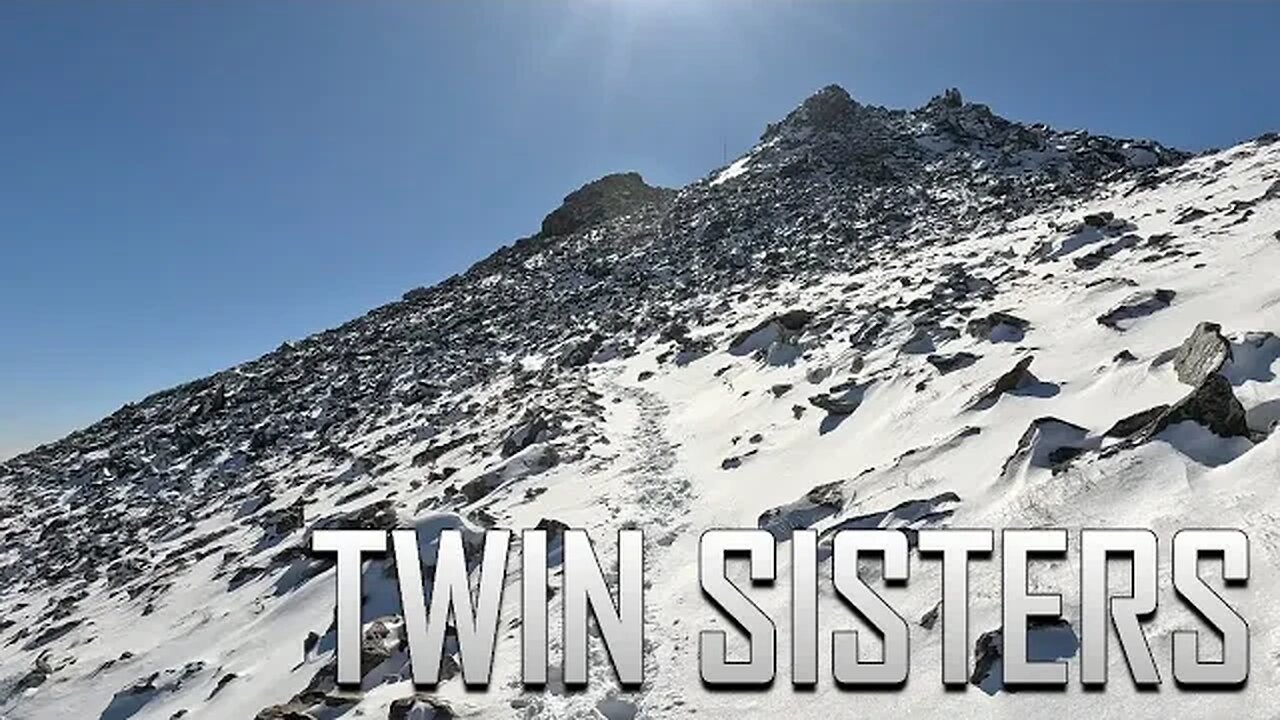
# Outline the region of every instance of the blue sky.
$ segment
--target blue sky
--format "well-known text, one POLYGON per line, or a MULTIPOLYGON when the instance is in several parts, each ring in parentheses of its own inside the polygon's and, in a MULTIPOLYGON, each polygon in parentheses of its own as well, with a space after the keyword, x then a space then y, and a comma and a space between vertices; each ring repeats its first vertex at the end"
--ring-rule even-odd
POLYGON ((655 184, 679 185, 704 175, 752 144, 764 128, 821 85, 838 82, 864 103, 915 107, 950 85, 1010 118, 1158 140, 1190 149, 1224 146, 1280 127, 1280 81, 1275 70, 1280 4, 1205 2, 753 2, 722 0, 604 0, 483 2, 57 2, 6 0, 0 11, 0 457, 63 435, 153 391, 221 369, 361 314, 410 288, 437 282, 526 233, 574 187, 608 172, 635 168, 655 184))

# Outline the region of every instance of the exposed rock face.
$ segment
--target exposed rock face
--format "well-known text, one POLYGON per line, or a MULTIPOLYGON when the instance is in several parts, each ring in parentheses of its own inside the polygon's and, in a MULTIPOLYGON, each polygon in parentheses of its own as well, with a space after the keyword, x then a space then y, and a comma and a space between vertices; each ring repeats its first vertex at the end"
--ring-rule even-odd
POLYGON ((638 173, 628 172, 608 175, 587 184, 565 197, 563 205, 548 215, 543 221, 541 231, 542 236, 562 236, 581 231, 610 220, 633 213, 645 207, 667 202, 673 197, 674 191, 647 185, 638 173))
POLYGON ((1211 375, 1218 373, 1232 357, 1231 346, 1228 340, 1222 336, 1220 324, 1202 321, 1178 349, 1173 359, 1174 366, 1179 380, 1185 384, 1198 387, 1211 375))

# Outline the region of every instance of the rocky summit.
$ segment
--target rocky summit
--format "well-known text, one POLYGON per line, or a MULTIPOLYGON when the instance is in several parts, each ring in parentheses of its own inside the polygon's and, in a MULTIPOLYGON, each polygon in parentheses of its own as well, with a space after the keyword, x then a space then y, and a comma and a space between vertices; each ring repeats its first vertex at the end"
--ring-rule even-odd
MULTIPOLYGON (((0 716, 8 720, 226 718, 640 718, 833 716, 852 701, 834 686, 796 697, 787 686, 748 697, 705 690, 697 679, 698 631, 724 624, 697 588, 697 536, 708 527, 762 527, 779 540, 779 577, 789 576, 789 530, 814 527, 827 540, 840 527, 1152 527, 1166 540, 1180 527, 1240 527, 1251 535, 1258 568, 1280 564, 1275 518, 1280 517, 1280 378, 1280 143, 1273 134, 1221 151, 1193 155, 1157 144, 1014 122, 950 89, 912 111, 865 105, 833 85, 804 100, 737 160, 680 189, 653 188, 633 171, 605 176, 572 192, 531 233, 445 281, 234 368, 140 399, 87 428, 0 464, 0 716), (616 529, 643 528, 646 560, 646 682, 637 690, 618 689, 604 651, 594 640, 590 686, 571 693, 558 680, 560 611, 551 609, 551 679, 541 692, 521 687, 517 588, 507 588, 491 688, 468 693, 447 654, 442 684, 431 693, 412 687, 394 574, 379 560, 366 565, 361 689, 335 685, 333 565, 306 552, 315 528, 416 528, 426 549, 442 529, 459 528, 476 556, 486 527, 552 529, 587 528, 609 575, 616 529)), ((1000 634, 999 563, 973 562, 971 612, 975 688, 956 694, 931 681, 857 698, 869 715, 1039 716, 1188 714, 1163 694, 1137 694, 1114 651, 1108 693, 1009 694, 994 680, 990 638, 1000 634)), ((1245 691, 1212 697, 1224 717, 1261 717, 1280 700, 1278 578, 1260 570, 1247 591, 1222 591, 1253 628, 1252 675, 1245 691)), ((938 563, 913 556, 910 584, 885 590, 887 601, 912 622, 912 673, 936 678, 941 648, 938 563)), ((1170 634, 1202 623, 1165 597, 1159 614, 1143 626, 1162 672, 1169 667, 1170 634)), ((787 586, 755 588, 736 580, 778 625, 783 668, 789 642, 787 586)), ((1080 599, 1067 592, 1062 620, 1040 634, 1074 664, 1080 599)), ((1076 556, 1035 569, 1035 584, 1070 591, 1078 574, 1076 556)), ((856 616, 823 615, 821 652, 830 664, 830 631, 861 628, 856 616)), ((821 602, 839 606, 824 570, 821 602)))

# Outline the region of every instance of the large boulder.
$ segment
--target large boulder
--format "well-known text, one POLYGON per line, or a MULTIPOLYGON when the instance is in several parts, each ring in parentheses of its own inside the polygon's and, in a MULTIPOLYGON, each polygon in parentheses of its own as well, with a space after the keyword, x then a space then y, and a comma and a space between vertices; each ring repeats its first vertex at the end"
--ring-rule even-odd
POLYGON ((1146 437, 1152 436, 1175 424, 1187 421, 1198 423, 1221 437, 1250 437, 1251 433, 1246 422, 1246 411, 1234 394, 1230 383, 1222 374, 1214 373, 1206 378, 1193 392, 1164 411, 1141 434, 1146 437))
POLYGON ((1220 373, 1210 375, 1191 393, 1171 406, 1158 406, 1122 419, 1104 434, 1108 437, 1123 438, 1123 442, 1108 450, 1110 452, 1143 444, 1170 427, 1183 422, 1193 422, 1224 438, 1242 437, 1252 439, 1252 434, 1247 423, 1246 411, 1234 394, 1230 381, 1220 373))
POLYGON ((1201 322, 1177 350, 1173 358, 1174 367, 1180 382, 1197 388, 1211 375, 1218 373, 1232 357, 1231 343, 1221 335, 1221 325, 1210 322, 1201 322))

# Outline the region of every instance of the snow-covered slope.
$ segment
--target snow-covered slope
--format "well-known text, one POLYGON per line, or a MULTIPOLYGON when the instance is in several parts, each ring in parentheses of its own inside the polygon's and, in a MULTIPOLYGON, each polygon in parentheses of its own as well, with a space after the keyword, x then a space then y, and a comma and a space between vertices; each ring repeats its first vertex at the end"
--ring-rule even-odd
MULTIPOLYGON (((634 174, 609 176, 569 196, 538 233, 498 252, 462 275, 237 368, 147 398, 76 434, 0 465, 0 704, 3 719, 124 718, 826 717, 855 705, 867 716, 1269 717, 1280 698, 1280 575, 1280 497, 1272 489, 1280 474, 1280 312, 1280 143, 1274 135, 1196 158, 1152 144, 1010 123, 950 91, 914 112, 862 106, 832 86, 806 100, 741 159, 678 192, 649 188, 634 174), (794 527, 1069 527, 1115 527, 1154 527, 1161 535, 1161 609, 1145 627, 1166 685, 1156 694, 1134 692, 1116 651, 1107 693, 1082 693, 1074 679, 1065 693, 1007 693, 988 677, 957 694, 940 685, 940 628, 928 619, 939 598, 939 563, 912 558, 910 584, 883 592, 912 625, 912 680, 901 693, 849 693, 822 673, 816 691, 793 693, 788 681, 789 528, 794 527), (585 527, 606 558, 621 526, 646 530, 646 686, 621 693, 597 641, 589 689, 569 693, 554 679, 542 693, 520 687, 518 587, 507 591, 492 687, 467 693, 455 677, 428 697, 409 684, 394 584, 378 561, 366 566, 364 692, 333 689, 333 567, 303 552, 315 527, 417 527, 423 540, 460 526, 474 543, 485 527, 585 527), (1252 626, 1252 677, 1243 692, 1195 695, 1175 689, 1169 670, 1169 633, 1201 625, 1172 596, 1167 542, 1176 528, 1239 526, 1252 538, 1252 582, 1222 592, 1252 626), (698 590, 696 548, 705 528, 770 528, 779 534, 779 582, 749 593, 778 622, 779 680, 768 693, 711 693, 697 679, 697 632, 724 626, 698 590)), ((971 564, 971 641, 1000 625, 999 558, 971 564)), ((1064 592, 1068 656, 1079 616, 1077 566, 1070 560, 1034 566, 1033 586, 1064 592)), ((827 559, 821 573, 821 668, 830 668, 830 631, 860 626, 832 592, 827 559)), ((553 599, 551 663, 559 663, 559 614, 553 599)))

